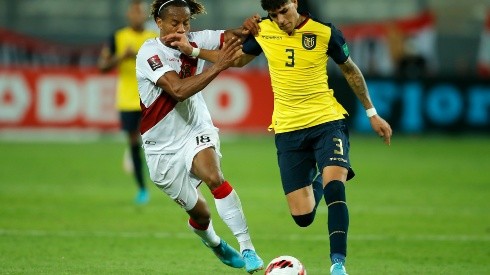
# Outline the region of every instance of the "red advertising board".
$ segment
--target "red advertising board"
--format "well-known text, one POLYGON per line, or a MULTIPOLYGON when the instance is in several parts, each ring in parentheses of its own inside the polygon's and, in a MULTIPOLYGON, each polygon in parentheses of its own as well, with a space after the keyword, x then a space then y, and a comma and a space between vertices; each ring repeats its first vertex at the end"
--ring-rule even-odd
MULTIPOLYGON (((116 76, 112 74, 99 74, 96 69, 81 70, 73 68, 53 69, 31 69, 27 68, 11 69, 0 68, 0 130, 12 129, 16 130, 29 129, 64 129, 114 131, 118 131, 118 115, 114 105, 116 76)), ((266 71, 260 70, 247 70, 237 69, 224 72, 207 87, 203 92, 216 125, 224 131, 246 130, 255 131, 266 131, 272 113, 273 103, 269 77, 266 71)))
POLYGON ((254 70, 232 69, 223 73, 206 87, 203 91, 203 95, 207 102, 208 108, 217 127, 223 130, 227 130, 266 131, 271 122, 271 118, 273 109, 273 96, 268 72, 265 70, 254 70))

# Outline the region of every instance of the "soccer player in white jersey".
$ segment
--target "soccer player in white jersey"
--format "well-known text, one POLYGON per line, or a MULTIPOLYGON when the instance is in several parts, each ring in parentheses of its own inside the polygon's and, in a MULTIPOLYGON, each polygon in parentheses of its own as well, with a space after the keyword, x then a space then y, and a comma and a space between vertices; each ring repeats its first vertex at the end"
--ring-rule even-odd
POLYGON ((143 116, 140 129, 147 163, 152 181, 187 212, 189 216, 189 226, 216 255, 225 264, 235 268, 245 267, 247 272, 252 273, 263 268, 263 262, 255 251, 238 195, 222 174, 219 160, 220 154, 218 130, 213 124, 210 115, 200 91, 207 85, 222 71, 226 69, 239 57, 240 41, 234 37, 241 34, 241 29, 226 31, 209 31, 190 32, 190 21, 193 16, 204 12, 204 7, 194 0, 155 0, 152 4, 152 14, 159 29, 161 37, 174 33, 185 34, 196 47, 211 50, 220 49, 218 61, 203 71, 204 60, 196 58, 198 53, 194 52, 189 56, 182 54, 175 48, 158 38, 147 40, 138 51, 136 62, 136 74, 143 116), (208 206, 198 188, 203 181, 213 194, 217 211, 237 239, 240 246, 240 253, 234 249, 218 236, 213 227, 208 206))

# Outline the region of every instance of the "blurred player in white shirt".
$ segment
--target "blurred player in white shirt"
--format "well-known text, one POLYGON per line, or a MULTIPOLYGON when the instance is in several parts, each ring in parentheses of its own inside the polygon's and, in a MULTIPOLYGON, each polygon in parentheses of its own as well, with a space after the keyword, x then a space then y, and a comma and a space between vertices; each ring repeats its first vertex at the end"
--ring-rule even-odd
POLYGON ((210 31, 190 32, 190 21, 192 16, 204 12, 204 7, 194 0, 155 0, 152 4, 152 14, 159 29, 161 37, 172 33, 186 34, 190 42, 197 49, 189 57, 159 38, 147 40, 138 51, 136 62, 136 74, 143 115, 140 129, 147 163, 152 181, 186 211, 189 215, 189 226, 216 255, 224 263, 232 267, 239 268, 245 267, 248 273, 252 273, 263 268, 263 262, 255 252, 238 195, 230 184, 225 180, 220 167, 220 146, 218 130, 213 124, 208 110, 200 91, 206 86, 222 71, 228 68, 239 57, 240 41, 235 38, 242 30, 226 31, 210 31), (236 237, 240 246, 240 254, 217 235, 213 228, 209 208, 198 187, 203 181, 213 194, 218 213, 236 237), (204 61, 195 57, 199 54, 197 48, 210 50, 220 49, 218 61, 203 71, 204 61))

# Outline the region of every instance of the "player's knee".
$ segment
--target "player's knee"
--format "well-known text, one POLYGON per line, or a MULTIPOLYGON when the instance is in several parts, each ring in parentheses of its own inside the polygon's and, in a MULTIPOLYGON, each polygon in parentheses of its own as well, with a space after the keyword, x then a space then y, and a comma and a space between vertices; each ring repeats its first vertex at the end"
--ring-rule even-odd
POLYGON ((296 224, 301 227, 306 227, 310 225, 314 220, 316 212, 314 209, 313 211, 307 214, 299 215, 292 215, 293 218, 296 224))
POLYGON ((216 171, 216 172, 211 173, 205 177, 207 178, 203 181, 209 186, 211 190, 215 190, 213 189, 217 188, 225 181, 221 172, 220 171, 216 171))
POLYGON ((327 204, 327 205, 333 202, 337 201, 341 201, 345 202, 346 200, 345 191, 345 187, 343 182, 338 180, 332 180, 326 185, 324 189, 325 200, 327 204))

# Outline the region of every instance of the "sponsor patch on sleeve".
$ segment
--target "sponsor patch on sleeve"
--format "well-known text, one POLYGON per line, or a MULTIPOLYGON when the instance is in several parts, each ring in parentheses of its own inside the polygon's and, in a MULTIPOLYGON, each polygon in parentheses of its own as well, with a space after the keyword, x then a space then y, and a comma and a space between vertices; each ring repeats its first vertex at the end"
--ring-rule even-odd
POLYGON ((342 49, 345 55, 346 56, 348 57, 350 53, 347 44, 344 44, 342 47, 342 49))
POLYGON ((150 57, 147 61, 153 71, 154 71, 159 68, 163 67, 163 65, 158 55, 153 55, 155 56, 150 57))

